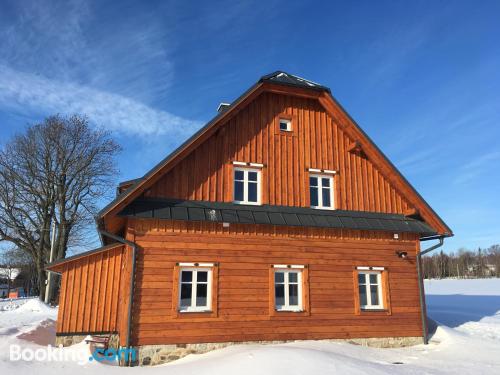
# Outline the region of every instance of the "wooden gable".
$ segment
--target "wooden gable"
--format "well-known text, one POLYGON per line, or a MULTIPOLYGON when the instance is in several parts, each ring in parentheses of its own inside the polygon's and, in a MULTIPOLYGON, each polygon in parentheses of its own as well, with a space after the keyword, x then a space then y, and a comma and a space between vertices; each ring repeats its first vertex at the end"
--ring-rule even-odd
POLYGON ((198 200, 231 202, 233 198, 233 161, 249 162, 262 164, 262 204, 309 207, 309 169, 335 170, 335 208, 340 209, 404 214, 408 210, 414 208, 395 186, 389 182, 364 153, 349 149, 357 141, 348 136, 317 100, 264 92, 235 116, 145 192, 145 197, 160 197, 198 200), (287 118, 292 121, 292 130, 288 132, 279 131, 279 120, 287 118))
POLYGON ((440 234, 451 235, 451 231, 336 101, 329 92, 289 86, 266 82, 260 82, 237 100, 235 104, 182 146, 119 199, 105 208, 102 218, 111 217, 138 196, 232 202, 233 186, 233 161, 263 164, 262 175, 262 204, 309 207, 309 168, 329 170, 335 170, 335 208, 344 210, 365 211, 418 215, 440 234), (283 118, 292 120, 292 132, 280 132, 279 120, 283 118))

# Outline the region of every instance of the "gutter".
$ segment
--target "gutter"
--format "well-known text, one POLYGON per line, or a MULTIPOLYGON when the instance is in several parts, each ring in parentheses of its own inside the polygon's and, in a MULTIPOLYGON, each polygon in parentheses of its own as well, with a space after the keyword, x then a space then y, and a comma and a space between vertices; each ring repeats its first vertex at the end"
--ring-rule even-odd
POLYGON ((423 281, 422 268, 421 260, 422 256, 442 246, 443 245, 445 236, 441 235, 442 236, 435 236, 426 238, 423 240, 439 239, 439 243, 436 244, 422 251, 417 254, 417 268, 418 278, 420 307, 421 311, 422 326, 422 330, 424 342, 426 346, 428 343, 428 331, 426 316, 427 318, 425 303, 425 294, 423 281))
POLYGON ((133 242, 125 239, 121 237, 101 229, 99 229, 99 233, 102 241, 102 236, 110 238, 126 245, 131 246, 132 250, 132 267, 130 281, 130 290, 128 310, 127 325, 126 345, 127 353, 126 365, 131 367, 130 356, 130 343, 132 323, 132 308, 134 288, 136 261, 137 245, 133 242))

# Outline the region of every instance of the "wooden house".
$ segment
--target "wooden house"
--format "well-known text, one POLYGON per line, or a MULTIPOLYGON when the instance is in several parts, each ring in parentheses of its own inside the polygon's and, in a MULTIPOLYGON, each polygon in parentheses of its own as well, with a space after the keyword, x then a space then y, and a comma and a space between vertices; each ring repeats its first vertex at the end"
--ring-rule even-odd
POLYGON ((231 104, 223 104, 212 120, 140 179, 120 183, 116 198, 100 212, 97 224, 104 246, 54 263, 47 268, 62 275, 57 332, 59 342, 71 342, 88 334, 111 334, 118 346, 138 348, 140 364, 161 363, 192 352, 200 352, 239 342, 278 342, 291 340, 346 339, 385 344, 421 342, 426 337, 425 306, 418 270, 421 241, 452 236, 451 230, 398 171, 335 99, 327 87, 284 72, 276 72, 262 78, 231 104))

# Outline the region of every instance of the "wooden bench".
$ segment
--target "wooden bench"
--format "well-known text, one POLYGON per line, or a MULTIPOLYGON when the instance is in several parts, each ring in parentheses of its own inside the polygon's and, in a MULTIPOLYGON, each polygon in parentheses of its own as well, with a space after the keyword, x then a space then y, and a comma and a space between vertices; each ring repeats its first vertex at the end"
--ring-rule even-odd
POLYGON ((88 345, 89 343, 95 347, 104 348, 102 349, 107 350, 109 346, 110 336, 91 336, 91 338, 89 339, 85 339, 85 341, 88 345))

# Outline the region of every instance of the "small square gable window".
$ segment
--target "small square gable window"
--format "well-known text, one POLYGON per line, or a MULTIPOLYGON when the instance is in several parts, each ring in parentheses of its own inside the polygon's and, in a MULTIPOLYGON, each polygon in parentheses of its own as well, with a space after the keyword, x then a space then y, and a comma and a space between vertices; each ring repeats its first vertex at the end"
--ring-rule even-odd
POLYGON ((291 120, 287 119, 280 119, 279 121, 279 125, 280 131, 292 131, 291 120))

